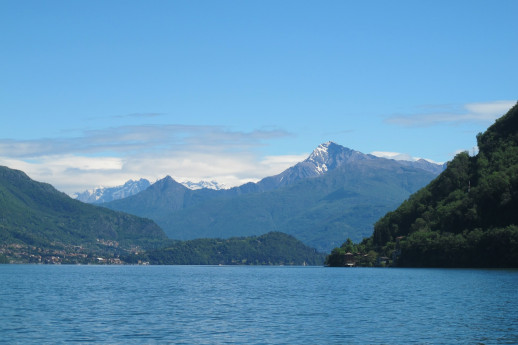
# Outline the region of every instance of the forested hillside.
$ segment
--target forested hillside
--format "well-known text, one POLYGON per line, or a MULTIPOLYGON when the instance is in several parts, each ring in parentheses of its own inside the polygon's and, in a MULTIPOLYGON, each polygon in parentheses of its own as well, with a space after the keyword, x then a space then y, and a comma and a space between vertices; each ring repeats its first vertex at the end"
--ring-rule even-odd
POLYGON ((387 214, 376 223, 372 237, 363 242, 381 254, 396 259, 394 263, 400 266, 473 267, 518 267, 518 108, 516 104, 508 113, 499 119, 484 133, 477 136, 479 152, 476 156, 470 157, 467 152, 458 154, 448 165, 445 171, 427 186, 414 194, 397 209, 387 214))
POLYGON ((128 262, 147 261, 151 264, 201 265, 319 265, 323 264, 325 255, 312 248, 306 246, 301 242, 289 235, 277 232, 272 232, 261 236, 243 237, 236 237, 228 239, 199 239, 187 241, 176 241, 164 249, 151 251, 142 254, 129 256, 124 259, 128 262))
POLYGON ((61 263, 66 255, 66 262, 83 262, 87 255, 124 252, 139 248, 153 248, 161 245, 166 238, 165 234, 153 221, 87 204, 72 199, 48 184, 34 181, 23 172, 0 166, 0 254, 20 262, 43 262, 48 258, 55 263, 61 263))

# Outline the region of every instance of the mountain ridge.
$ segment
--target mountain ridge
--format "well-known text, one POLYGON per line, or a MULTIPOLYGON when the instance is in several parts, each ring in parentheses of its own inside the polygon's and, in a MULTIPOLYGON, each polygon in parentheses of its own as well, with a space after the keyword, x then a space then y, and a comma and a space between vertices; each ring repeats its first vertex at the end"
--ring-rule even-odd
POLYGON ((108 187, 102 187, 102 186, 92 189, 86 190, 82 192, 77 192, 71 195, 71 197, 80 201, 87 203, 101 203, 121 199, 138 193, 143 190, 147 189, 152 184, 146 179, 142 178, 135 181, 131 179, 120 186, 108 187))
POLYGON ((364 154, 330 142, 320 145, 308 158, 277 175, 265 178, 256 183, 251 183, 225 190, 189 190, 169 176, 157 182, 139 194, 105 204, 103 206, 153 219, 164 229, 170 238, 186 240, 203 237, 220 237, 258 235, 271 231, 280 231, 293 235, 319 250, 327 251, 331 245, 356 231, 353 238, 360 239, 370 234, 374 217, 395 207, 411 193, 429 182, 436 174, 410 164, 364 154), (364 221, 357 225, 352 211, 344 218, 339 215, 339 207, 352 209, 355 202, 361 202, 363 208, 371 210, 363 213, 364 221), (378 190, 384 189, 380 181, 385 181, 391 194, 389 198, 378 190), (333 232, 333 238, 327 245, 323 233, 333 232), (305 233, 296 232, 290 224, 303 228, 305 233), (308 214, 313 214, 311 222, 302 222, 308 214), (363 183, 362 177, 379 179, 363 183), (324 217, 322 227, 318 225, 318 216, 324 217), (382 200, 382 205, 371 198, 382 200), (271 209, 274 204, 279 210, 271 209), (306 223, 314 227, 309 229, 306 223), (353 178, 358 185, 352 183, 353 178))
MULTIPOLYGON (((379 158, 392 159, 390 158, 368 154, 346 148, 331 141, 329 141, 320 145, 304 160, 276 175, 266 177, 257 182, 251 182, 238 186, 228 188, 214 180, 209 181, 205 180, 201 180, 197 182, 187 181, 176 181, 191 190, 207 189, 216 190, 232 190, 229 194, 242 194, 253 192, 267 191, 287 185, 295 180, 299 180, 304 178, 315 177, 323 174, 355 159, 375 159, 379 158)), ((129 180, 122 185, 111 187, 99 187, 81 192, 77 192, 71 195, 75 199, 88 203, 99 204, 122 199, 139 193, 153 184, 146 179, 141 178, 138 180, 129 180)), ((438 173, 444 170, 444 165, 434 163, 424 159, 416 160, 398 160, 402 165, 417 166, 423 169, 434 173, 438 173)))
MULTIPOLYGON (((86 203, 97 204, 108 202, 121 199, 137 194, 152 185, 150 181, 144 178, 140 178, 139 180, 133 180, 131 179, 127 181, 122 185, 110 187, 105 187, 101 186, 81 192, 72 193, 71 197, 78 200, 86 203)), ((213 180, 209 181, 202 180, 197 182, 188 181, 180 182, 183 185, 191 190, 206 189, 218 190, 225 189, 225 186, 213 180)))

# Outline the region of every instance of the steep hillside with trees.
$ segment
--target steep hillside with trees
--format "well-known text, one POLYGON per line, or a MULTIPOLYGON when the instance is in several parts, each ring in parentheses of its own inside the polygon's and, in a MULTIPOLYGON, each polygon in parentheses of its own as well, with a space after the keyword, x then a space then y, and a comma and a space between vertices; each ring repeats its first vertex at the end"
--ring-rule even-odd
POLYGON ((376 223, 372 237, 363 242, 381 254, 395 259, 395 264, 402 266, 451 267, 518 267, 518 105, 515 105, 508 113, 499 119, 484 133, 477 136, 479 152, 475 157, 470 157, 467 152, 458 154, 448 165, 445 171, 427 186, 414 194, 397 209, 387 214, 376 223))
POLYGON ((57 250, 61 256, 68 254, 69 259, 75 254, 93 254, 124 252, 137 248, 153 248, 162 244, 166 237, 164 233, 153 221, 87 204, 72 199, 48 184, 34 181, 23 172, 0 166, 0 249, 6 256, 19 258, 20 262, 27 262, 27 258, 33 258, 37 261, 47 256, 58 256, 50 254, 57 250))

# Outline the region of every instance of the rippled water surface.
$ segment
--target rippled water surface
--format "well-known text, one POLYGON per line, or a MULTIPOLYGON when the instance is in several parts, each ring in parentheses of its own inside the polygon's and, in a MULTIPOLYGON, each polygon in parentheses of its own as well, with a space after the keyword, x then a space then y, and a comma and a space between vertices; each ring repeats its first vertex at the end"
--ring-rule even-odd
POLYGON ((373 269, 365 268, 340 269, 309 267, 116 266, 56 266, 0 265, 0 344, 62 344, 85 343, 126 344, 398 344, 406 343, 427 344, 518 344, 518 271, 510 270, 373 269))

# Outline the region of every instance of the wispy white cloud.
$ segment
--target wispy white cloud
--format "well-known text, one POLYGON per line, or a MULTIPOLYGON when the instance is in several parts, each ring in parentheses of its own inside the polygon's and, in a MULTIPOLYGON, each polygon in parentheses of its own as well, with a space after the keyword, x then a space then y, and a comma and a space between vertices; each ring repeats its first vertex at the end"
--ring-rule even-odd
POLYGON ((82 136, 71 138, 48 138, 37 140, 22 140, 0 139, 0 164, 13 168, 23 170, 36 180, 50 183, 65 192, 71 193, 101 185, 110 186, 122 184, 129 179, 144 178, 154 181, 167 175, 182 181, 189 180, 196 181, 210 179, 231 187, 278 173, 293 164, 296 156, 261 157, 258 148, 269 144, 271 140, 288 136, 290 133, 276 129, 241 132, 215 126, 153 125, 141 125, 139 126, 125 126, 84 132, 82 136))
POLYGON ((472 113, 477 115, 478 118, 486 120, 494 120, 496 116, 500 116, 507 112, 510 108, 516 104, 516 101, 493 101, 495 102, 478 103, 474 103, 466 104, 465 108, 472 113))
POLYGON ((82 136, 71 138, 46 138, 34 140, 22 140, 0 139, 0 156, 19 157, 17 158, 61 154, 96 154, 107 152, 123 154, 151 152, 171 148, 179 148, 198 151, 202 149, 209 151, 224 149, 243 150, 264 145, 269 140, 284 137, 291 134, 281 130, 258 130, 250 132, 231 131, 222 127, 214 126, 157 125, 140 125, 136 126, 124 126, 98 130, 85 131, 82 136))
POLYGON ((411 127, 434 126, 432 125, 447 124, 452 125, 470 122, 489 122, 494 120, 506 113, 517 101, 509 101, 503 100, 490 102, 472 103, 466 104, 461 107, 456 107, 452 105, 445 106, 441 106, 441 111, 419 113, 404 115, 394 115, 385 120, 388 123, 402 126, 411 127))

